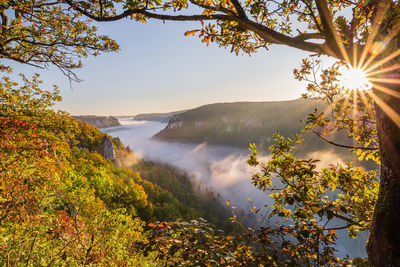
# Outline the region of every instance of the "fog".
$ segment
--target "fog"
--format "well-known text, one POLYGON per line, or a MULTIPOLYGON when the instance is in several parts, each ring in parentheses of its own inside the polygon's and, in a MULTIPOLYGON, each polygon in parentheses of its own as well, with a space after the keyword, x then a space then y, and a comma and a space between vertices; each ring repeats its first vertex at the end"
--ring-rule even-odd
MULTIPOLYGON (((246 211, 254 205, 262 211, 268 211, 264 206, 272 203, 265 192, 256 189, 251 183, 251 176, 256 170, 247 165, 247 160, 249 156, 249 150, 217 145, 201 144, 194 144, 175 142, 163 142, 151 139, 153 135, 165 127, 167 123, 140 121, 134 121, 130 118, 120 119, 122 126, 118 127, 105 129, 104 131, 115 137, 119 137, 122 142, 133 150, 139 158, 156 162, 168 164, 178 168, 186 172, 195 184, 200 184, 202 188, 208 188, 221 197, 223 201, 230 201, 231 205, 235 205, 240 209, 246 211), (253 204, 249 202, 248 198, 252 199, 253 204)), ((358 240, 354 240, 346 237, 346 231, 341 231, 338 236, 338 240, 343 240, 338 246, 338 256, 343 257, 348 254, 354 257, 359 256, 366 257, 365 247, 366 234, 358 240)), ((317 158, 321 160, 318 164, 321 167, 333 162, 338 161, 338 156, 330 152, 318 153, 315 152, 309 155, 312 158, 317 158)), ((268 156, 264 156, 263 160, 267 160, 268 156)))
POLYGON ((210 189, 214 192, 220 194, 224 201, 230 200, 232 204, 247 210, 249 203, 245 198, 255 198, 257 206, 263 207, 268 199, 263 192, 255 189, 251 182, 251 173, 254 172, 246 163, 249 154, 249 150, 223 146, 209 145, 205 143, 201 144, 193 144, 174 142, 163 142, 151 139, 153 135, 165 127, 165 123, 156 122, 134 121, 130 119, 120 119, 121 127, 109 128, 104 131, 115 137, 119 137, 121 141, 132 149, 139 158, 152 161, 169 164, 178 168, 186 172, 191 178, 195 184, 199 184, 210 189))

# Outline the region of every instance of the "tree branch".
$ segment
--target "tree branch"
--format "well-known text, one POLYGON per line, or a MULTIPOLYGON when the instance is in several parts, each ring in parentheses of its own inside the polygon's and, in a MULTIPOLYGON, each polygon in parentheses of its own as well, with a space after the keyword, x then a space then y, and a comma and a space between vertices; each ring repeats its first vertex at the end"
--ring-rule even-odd
POLYGON ((343 58, 344 55, 342 55, 340 48, 341 41, 335 29, 326 0, 315 0, 316 5, 319 15, 323 29, 322 28, 325 38, 327 46, 333 51, 327 51, 332 53, 333 52, 335 57, 338 58, 343 58))
POLYGON ((233 16, 221 14, 205 15, 172 15, 158 14, 150 12, 144 8, 134 9, 130 9, 126 10, 120 14, 113 16, 106 17, 102 16, 97 16, 92 14, 86 10, 78 6, 78 4, 70 0, 62 0, 70 6, 75 10, 92 19, 99 22, 115 21, 131 16, 135 14, 141 14, 151 18, 163 20, 178 21, 189 21, 212 20, 235 20, 233 16))
POLYGON ((210 6, 203 4, 201 4, 193 0, 189 0, 191 3, 195 5, 205 9, 209 9, 215 11, 222 12, 226 14, 235 15, 233 11, 229 9, 225 8, 221 6, 215 7, 217 6, 210 6))
POLYGON ((323 39, 323 34, 319 33, 298 33, 300 34, 296 36, 293 38, 304 41, 306 40, 313 39, 323 39))
POLYGON ((370 150, 370 151, 377 150, 379 149, 377 148, 362 147, 358 147, 352 146, 339 144, 328 140, 323 137, 322 136, 321 134, 315 131, 311 131, 314 133, 322 140, 328 143, 339 147, 353 149, 370 150))
POLYGON ((302 1, 306 6, 309 11, 312 18, 316 26, 316 27, 321 34, 323 31, 316 17, 313 9, 311 5, 306 1, 308 0, 302 0, 302 1))
POLYGON ((246 15, 244 10, 239 1, 240 0, 230 0, 230 1, 233 5, 237 11, 240 18, 247 19, 247 15, 246 15))
POLYGON ((325 54, 326 52, 323 45, 304 41, 296 37, 291 37, 273 30, 263 25, 253 21, 240 19, 239 24, 250 30, 251 30, 257 34, 267 42, 278 44, 283 44, 306 51, 312 52, 320 54, 325 54))
POLYGON ((356 225, 360 225, 361 222, 366 222, 371 220, 359 220, 359 221, 347 224, 347 225, 342 226, 338 227, 326 228, 323 229, 328 231, 331 230, 339 230, 346 229, 351 226, 356 225))
POLYGON ((71 0, 62 0, 69 5, 75 10, 92 19, 99 22, 108 21, 115 21, 136 14, 141 14, 151 18, 163 20, 178 21, 194 21, 211 20, 234 21, 241 25, 244 29, 252 31, 260 36, 266 42, 278 44, 283 44, 306 51, 321 54, 326 54, 326 50, 324 49, 324 45, 303 41, 306 39, 310 39, 312 38, 291 37, 276 31, 263 25, 245 18, 232 15, 223 14, 201 15, 169 15, 152 13, 143 8, 137 9, 128 9, 118 15, 107 17, 98 16, 94 15, 82 8, 76 3, 71 0))

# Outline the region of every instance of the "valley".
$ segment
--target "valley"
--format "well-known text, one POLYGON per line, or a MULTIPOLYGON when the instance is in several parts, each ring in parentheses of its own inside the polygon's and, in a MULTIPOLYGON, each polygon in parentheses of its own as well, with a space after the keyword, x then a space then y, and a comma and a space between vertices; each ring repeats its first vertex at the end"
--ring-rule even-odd
MULTIPOLYGON (((199 192, 213 191, 222 203, 230 200, 231 206, 239 207, 237 213, 244 224, 250 226, 254 224, 254 218, 248 215, 248 211, 253 205, 265 212, 269 211, 268 205, 272 204, 272 199, 263 192, 255 188, 251 182, 251 175, 258 171, 248 166, 249 150, 243 147, 209 144, 205 142, 199 144, 195 143, 174 141, 163 141, 152 137, 158 132, 162 131, 169 124, 156 121, 137 121, 130 118, 124 118, 119 120, 122 126, 103 130, 112 136, 117 137, 134 151, 138 158, 175 167, 187 173, 195 187, 199 192)), ((341 232, 338 237, 343 241, 338 246, 338 256, 343 257, 347 254, 354 256, 366 256, 364 244, 367 236, 364 232, 360 238, 355 240, 348 237, 346 232, 341 232)), ((325 167, 330 164, 343 163, 344 161, 339 154, 332 150, 310 151, 307 156, 320 159, 318 166, 325 167)), ((267 160, 270 155, 263 153, 262 159, 267 160)))

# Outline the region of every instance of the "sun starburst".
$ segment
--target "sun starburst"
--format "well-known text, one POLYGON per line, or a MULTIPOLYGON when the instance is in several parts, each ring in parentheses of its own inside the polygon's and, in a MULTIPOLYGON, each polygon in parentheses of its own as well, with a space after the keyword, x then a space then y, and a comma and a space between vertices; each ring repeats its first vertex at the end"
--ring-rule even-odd
POLYGON ((354 41, 352 55, 348 54, 349 50, 344 49, 344 43, 338 38, 336 38, 342 58, 347 64, 339 69, 341 76, 338 77, 339 83, 345 91, 344 96, 349 99, 352 105, 354 105, 353 112, 353 119, 357 121, 357 114, 361 111, 357 107, 360 103, 360 109, 373 115, 374 111, 374 107, 368 99, 370 99, 385 112, 387 116, 391 118, 394 123, 400 127, 400 114, 387 103, 388 98, 385 95, 400 99, 400 93, 397 89, 400 84, 400 65, 398 62, 400 55, 400 49, 395 50, 389 54, 387 50, 392 40, 400 31, 400 27, 396 27, 385 37, 380 36, 378 41, 378 33, 387 10, 386 7, 378 7, 377 13, 371 26, 371 32, 363 45, 358 45, 354 41), (361 51, 357 50, 362 47, 361 51))
POLYGON ((340 82, 344 87, 345 89, 356 90, 362 91, 365 90, 371 89, 372 85, 370 81, 368 79, 367 75, 363 70, 358 68, 354 68, 350 66, 346 66, 348 67, 343 67, 340 71, 341 73, 340 82))

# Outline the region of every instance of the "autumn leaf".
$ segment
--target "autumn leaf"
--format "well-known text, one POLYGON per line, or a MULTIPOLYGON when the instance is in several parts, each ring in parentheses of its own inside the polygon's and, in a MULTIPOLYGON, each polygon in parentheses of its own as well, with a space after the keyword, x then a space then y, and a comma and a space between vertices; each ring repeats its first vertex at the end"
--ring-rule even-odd
POLYGON ((200 30, 193 30, 191 31, 187 31, 183 34, 186 36, 191 36, 195 34, 195 33, 199 31, 200 30))

